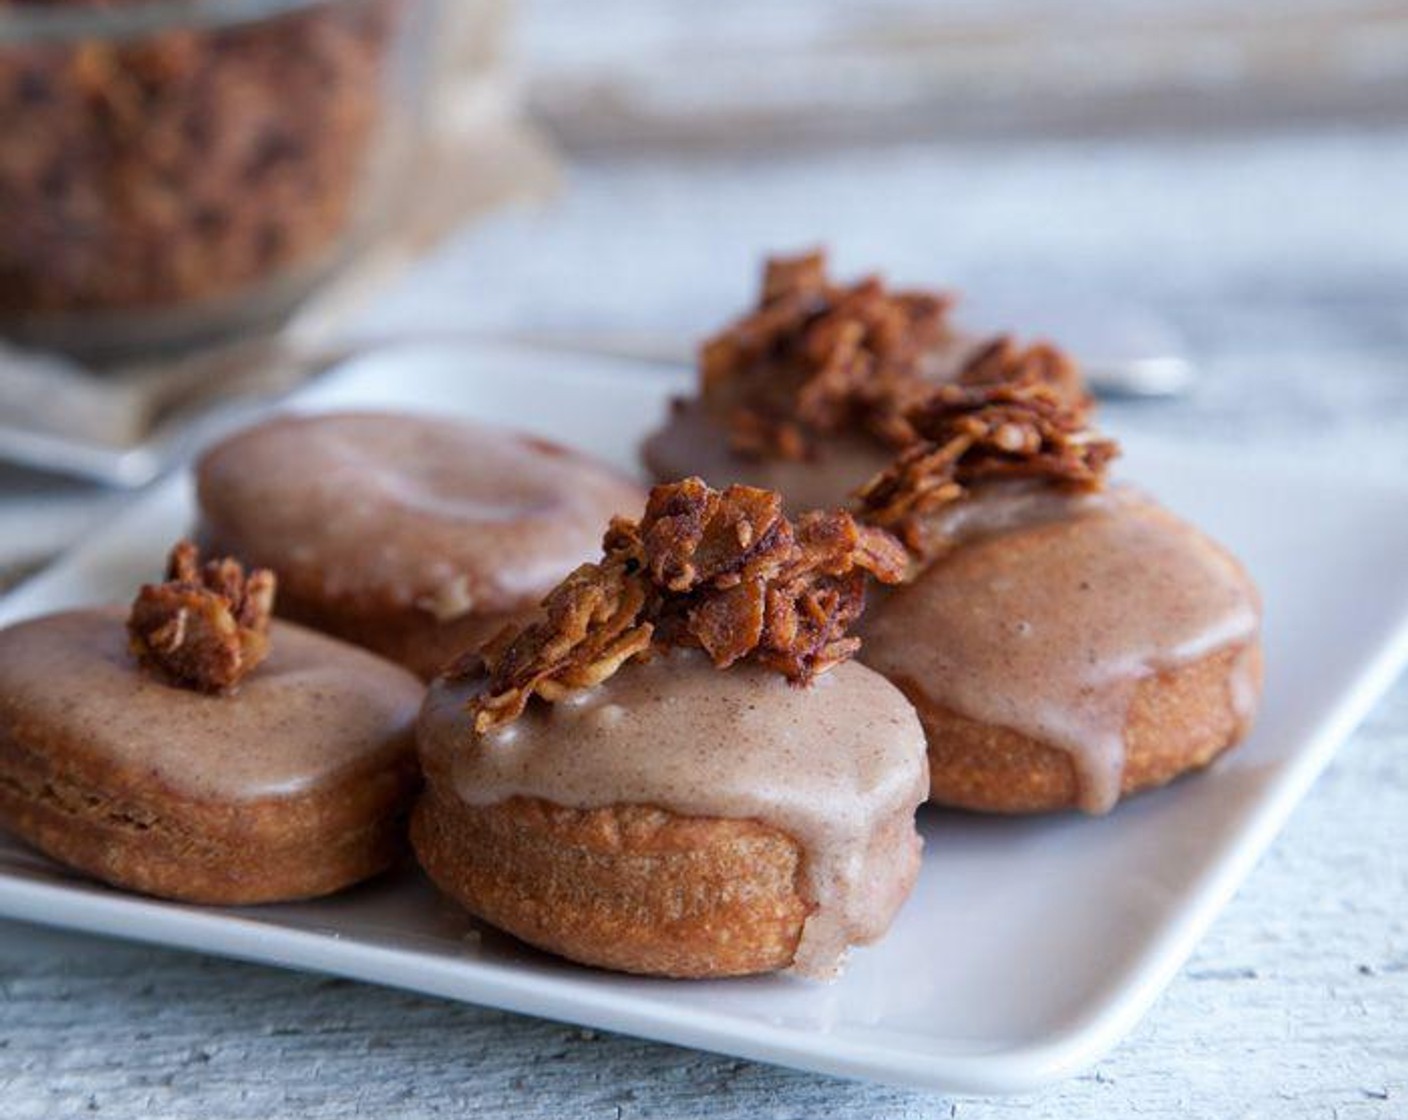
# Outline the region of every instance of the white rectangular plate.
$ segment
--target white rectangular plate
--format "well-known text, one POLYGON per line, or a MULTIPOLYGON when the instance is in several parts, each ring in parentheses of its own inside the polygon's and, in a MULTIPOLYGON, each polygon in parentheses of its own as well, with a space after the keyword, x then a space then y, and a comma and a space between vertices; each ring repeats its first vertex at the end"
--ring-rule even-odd
MULTIPOLYGON (((676 982, 626 977, 571 966, 473 925, 411 871, 318 902, 236 910, 206 909, 143 899, 91 884, 0 836, 0 915, 346 976, 822 1072, 956 1091, 1018 1091, 1071 1073, 1099 1057, 1129 1029, 1166 984, 1340 743, 1394 678, 1408 652, 1408 492, 1195 451, 1139 444, 1118 468, 1232 547, 1247 563, 1265 595, 1267 679, 1264 707, 1253 738, 1205 774, 1135 800, 1108 817, 1008 820, 926 811, 920 816, 927 849, 918 888, 881 944, 856 953, 839 983, 819 985, 783 976, 716 982, 676 982)), ((501 348, 422 348, 369 354, 294 399, 299 408, 383 405, 467 415, 533 430, 633 469, 636 445, 683 383, 679 374, 595 359, 501 348)), ((158 568, 167 545, 192 523, 188 478, 166 480, 68 557, 0 603, 0 624, 74 603, 124 599, 158 568)))

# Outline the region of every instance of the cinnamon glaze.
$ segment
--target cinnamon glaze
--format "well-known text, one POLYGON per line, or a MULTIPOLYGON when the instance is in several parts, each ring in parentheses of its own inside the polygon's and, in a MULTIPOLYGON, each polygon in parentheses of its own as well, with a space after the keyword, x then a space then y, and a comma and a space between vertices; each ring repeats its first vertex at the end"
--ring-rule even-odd
POLYGON ((417 733, 422 754, 448 760, 456 792, 468 804, 486 806, 524 795, 580 810, 630 804, 650 805, 690 817, 755 819, 790 836, 802 848, 803 897, 812 907, 792 967, 806 976, 834 975, 848 946, 879 938, 908 891, 919 862, 920 840, 913 826, 914 811, 927 795, 928 781, 923 731, 908 701, 883 678, 855 663, 842 663, 805 689, 792 686, 776 673, 745 664, 720 672, 698 651, 676 651, 627 666, 596 688, 558 704, 535 703, 514 723, 480 738, 465 707, 484 682, 436 682, 429 693, 417 733))
MULTIPOLYGON (((954 545, 908 586, 876 594, 860 628, 862 661, 898 684, 918 706, 937 706, 974 721, 1004 727, 1068 752, 1076 772, 1081 808, 1097 813, 1109 810, 1119 797, 1125 752, 1124 732, 1135 689, 1146 678, 1256 639, 1260 609, 1254 588, 1236 559, 1202 533, 1131 489, 1118 488, 1094 495, 1069 495, 1027 483, 989 485, 943 511, 929 529, 954 545)), ((1229 690, 1241 722, 1249 722, 1257 691, 1253 658, 1238 658, 1229 690)))
POLYGON ((807 510, 835 508, 847 504, 849 494, 890 462, 895 453, 867 436, 850 434, 830 437, 820 443, 812 457, 804 460, 768 459, 741 456, 730 447, 728 429, 698 401, 690 400, 676 404, 665 426, 646 439, 641 449, 642 459, 649 473, 662 482, 697 475, 716 488, 737 483, 781 492, 789 515, 807 510))
POLYGON ((378 770, 409 750, 411 730, 423 689, 412 675, 359 649, 285 622, 271 623, 269 657, 230 695, 209 695, 162 682, 138 667, 129 651, 123 608, 73 610, 20 623, 0 632, 0 699, 6 727, 42 728, 65 744, 90 744, 91 763, 150 781, 197 800, 244 802, 302 794, 326 782, 366 769, 378 770))

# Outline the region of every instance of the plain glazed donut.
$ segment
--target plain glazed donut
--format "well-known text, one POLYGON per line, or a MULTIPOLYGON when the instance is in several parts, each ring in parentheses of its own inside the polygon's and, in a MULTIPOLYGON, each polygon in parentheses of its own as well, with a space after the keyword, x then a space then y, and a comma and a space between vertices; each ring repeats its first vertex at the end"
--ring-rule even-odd
POLYGON ((229 437, 203 454, 196 468, 201 540, 206 547, 270 569, 279 577, 281 615, 370 648, 428 677, 450 658, 479 644, 534 605, 549 587, 595 550, 602 526, 613 514, 637 512, 644 498, 638 486, 589 457, 550 442, 471 422, 392 413, 343 413, 278 417, 229 437))

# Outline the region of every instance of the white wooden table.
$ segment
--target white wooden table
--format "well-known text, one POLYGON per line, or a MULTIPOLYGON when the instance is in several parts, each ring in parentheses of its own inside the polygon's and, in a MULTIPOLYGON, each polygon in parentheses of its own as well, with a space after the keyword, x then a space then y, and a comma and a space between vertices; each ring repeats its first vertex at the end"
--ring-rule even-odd
MULTIPOLYGON (((1408 1117, 1408 684, 1401 682, 1340 755, 1178 979, 1128 1040, 1086 1075, 1027 1100, 957 1100, 836 1081, 341 981, 0 923, 0 1117, 434 1117, 876 1116, 891 1117, 1408 1117)), ((699 332, 747 298, 757 257, 769 248, 832 240, 846 269, 885 265, 906 278, 946 280, 1071 299, 1120 297, 1155 310, 1181 331, 1203 374, 1195 394, 1177 402, 1108 407, 1110 427, 1175 434, 1190 441, 1290 449, 1408 480, 1408 133, 1346 131, 1237 140, 912 147, 762 162, 642 160, 577 166, 554 210, 511 216, 469 234, 379 308, 381 323, 502 329, 607 329, 699 332)), ((23 532, 15 518, 0 521, 0 539, 23 532)))

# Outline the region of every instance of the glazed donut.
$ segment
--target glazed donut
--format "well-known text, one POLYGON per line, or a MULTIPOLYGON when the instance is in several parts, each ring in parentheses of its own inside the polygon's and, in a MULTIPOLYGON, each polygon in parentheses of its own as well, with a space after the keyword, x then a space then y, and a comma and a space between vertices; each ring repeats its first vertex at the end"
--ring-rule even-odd
POLYGON ((1259 609, 1255 589, 1234 559, 1197 531, 1129 491, 1102 493, 1106 464, 1117 448, 1088 427, 1092 404, 1073 361, 1046 343, 1020 349, 1004 337, 974 348, 946 327, 940 297, 888 292, 874 279, 845 289, 827 280, 821 256, 769 262, 759 308, 704 345, 699 399, 676 404, 669 426, 645 444, 644 459, 657 472, 688 469, 782 488, 792 502, 837 502, 853 494, 860 517, 901 534, 914 557, 911 584, 882 594, 861 626, 862 660, 894 681, 915 704, 928 736, 933 801, 967 808, 1016 813, 1077 807, 1106 811, 1121 797, 1205 765, 1249 730, 1260 684, 1259 609))
POLYGON ((205 547, 275 571, 280 581, 280 614, 374 650, 428 678, 450 658, 482 642, 535 604, 548 588, 593 551, 601 526, 612 514, 637 512, 644 497, 638 486, 587 456, 543 440, 461 420, 371 412, 279 417, 233 435, 204 453, 196 468, 201 540, 205 547))
MULTIPOLYGON (((696 475, 717 486, 738 483, 782 492, 790 512, 845 506, 856 487, 884 468, 911 437, 895 404, 955 378, 990 346, 1011 347, 1006 341, 987 342, 957 331, 948 320, 950 297, 936 293, 890 290, 877 277, 844 286, 827 277, 825 253, 815 252, 792 258, 772 258, 766 263, 759 306, 703 344, 698 396, 673 400, 665 423, 642 443, 641 458, 648 472, 660 482, 696 475), (884 385, 885 395, 871 391, 884 385)), ((1084 392, 1074 367, 1064 363, 1052 371, 1074 395, 1084 392)))
POLYGON ((928 788, 923 732, 908 701, 879 675, 846 659, 856 645, 844 632, 861 610, 867 574, 898 579, 904 555, 894 540, 839 513, 787 522, 776 494, 739 487, 716 493, 694 479, 653 489, 641 522, 619 520, 610 527, 601 561, 581 567, 545 600, 541 619, 505 636, 431 685, 416 731, 427 787, 413 817, 412 840, 422 865, 441 889, 481 918, 539 947, 582 963, 636 973, 683 977, 732 976, 788 968, 809 976, 833 976, 849 947, 878 939, 913 886, 921 852, 913 817, 928 788))
POLYGON ((478 735, 466 710, 484 681, 432 683, 417 730, 427 789, 413 816, 412 839, 420 862, 440 888, 473 913, 531 944, 582 963, 628 972, 680 977, 733 976, 789 968, 822 978, 835 972, 847 946, 872 942, 886 931, 917 876, 920 849, 913 813, 926 794, 923 733, 907 701, 878 675, 852 662, 837 667, 808 689, 796 689, 776 674, 749 665, 719 672, 698 651, 678 651, 625 669, 579 701, 531 709, 498 734, 478 735))
POLYGON ((269 655, 231 692, 196 691, 143 670, 131 651, 122 608, 72 610, 37 618, 0 630, 0 825, 47 854, 105 882, 149 894, 199 903, 244 904, 312 897, 338 890, 386 869, 405 852, 406 817, 419 784, 412 728, 423 690, 415 676, 356 647, 288 623, 274 622, 268 631, 269 655))
POLYGON ((977 487, 971 497, 946 509, 929 530, 946 545, 912 583, 878 594, 861 624, 862 660, 896 684, 915 705, 928 738, 932 801, 1005 814, 1078 808, 1103 813, 1124 796, 1159 785, 1208 763, 1247 733, 1255 711, 1261 679, 1258 596, 1238 561, 1201 532, 1127 487, 1073 496, 1023 482, 977 487))

